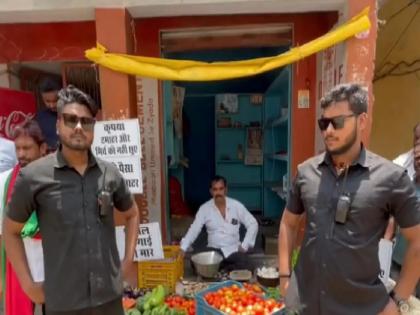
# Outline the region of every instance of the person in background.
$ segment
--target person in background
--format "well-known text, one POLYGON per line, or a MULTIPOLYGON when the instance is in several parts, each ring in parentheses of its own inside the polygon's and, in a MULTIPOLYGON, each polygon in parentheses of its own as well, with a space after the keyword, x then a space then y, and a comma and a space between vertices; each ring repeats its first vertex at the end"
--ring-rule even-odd
POLYGON ((235 269, 250 269, 249 259, 247 259, 246 254, 249 249, 254 247, 258 229, 258 224, 255 218, 249 212, 242 203, 234 199, 227 197, 227 182, 225 178, 221 176, 216 176, 211 180, 210 194, 214 197, 202 205, 199 209, 193 222, 184 238, 181 241, 181 249, 184 254, 196 239, 201 231, 203 226, 206 226, 208 237, 208 243, 206 251, 216 250, 222 255, 224 260, 220 267, 229 271, 235 269), (245 226, 247 231, 243 241, 240 241, 240 227, 241 223, 245 226))
MULTIPOLYGON (((420 200, 420 123, 417 123, 413 130, 413 149, 397 157, 393 162, 398 165, 406 169, 408 175, 416 187, 417 196, 420 200)), ((391 278, 397 281, 400 277, 401 269, 407 249, 407 241, 397 227, 397 231, 395 239, 395 246, 393 251, 391 271, 391 278)), ((416 292, 416 296, 420 298, 420 283, 417 283, 416 292)), ((391 225, 394 231, 394 223, 392 218, 391 225)))
POLYGON ((11 169, 17 164, 17 160, 15 151, 15 147, 14 142, 8 139, 7 139, 0 135, 0 173, 11 169))
POLYGON ((61 88, 61 83, 57 80, 51 77, 44 77, 41 81, 39 87, 43 104, 46 108, 36 113, 36 119, 41 127, 43 133, 46 139, 48 147, 49 152, 55 151, 57 147, 57 143, 58 139, 56 128, 57 116, 57 109, 58 93, 61 88))
POLYGON ((410 308, 408 299, 413 292, 420 276, 420 205, 412 182, 403 169, 391 162, 365 149, 362 142, 362 135, 368 124, 368 94, 366 89, 358 84, 343 84, 335 87, 321 99, 322 115, 318 122, 326 147, 326 152, 305 161, 299 165, 281 221, 279 233, 279 268, 281 293, 287 297, 286 305, 299 307, 302 315, 338 314, 343 315, 396 315, 410 308), (379 277, 380 269, 378 253, 379 241, 383 236, 391 214, 401 228, 401 232, 408 241, 408 246, 402 267, 401 277, 389 295, 379 277), (306 212, 306 225, 304 238, 292 279, 291 256, 301 217, 306 212))
POLYGON ((418 123, 414 126, 413 131, 413 148, 408 151, 402 154, 401 154, 393 160, 394 163, 406 169, 407 173, 410 178, 410 179, 414 179, 415 173, 414 160, 414 149, 416 145, 416 144, 420 143, 420 123, 418 123))
MULTIPOLYGON (((0 174, 1 179, 5 175, 5 179, 0 186, 0 191, 4 192, 3 198, 0 201, 0 221, 2 221, 3 215, 3 210, 12 193, 17 176, 21 168, 25 167, 30 163, 40 158, 46 154, 47 150, 47 146, 44 140, 40 127, 36 121, 30 120, 16 127, 13 132, 14 144, 18 160, 18 164, 11 170, 0 174)), ((6 259, 3 246, 2 247, 2 268, 1 279, 3 291, 5 294, 4 304, 5 310, 4 315, 34 315, 34 306, 32 302, 22 289, 11 263, 6 259)), ((28 232, 29 226, 34 227, 25 237, 34 237, 38 231, 37 226, 32 225, 35 218, 26 227, 25 231, 28 232)), ((0 227, 0 235, 3 234, 0 227)))
POLYGON ((97 108, 91 97, 71 85, 59 92, 57 129, 61 145, 57 151, 33 162, 21 170, 16 181, 12 195, 6 209, 3 225, 3 235, 7 255, 15 270, 24 291, 34 303, 45 303, 47 315, 81 315, 90 314, 113 315, 123 315, 122 301, 123 277, 129 281, 129 270, 134 267, 134 254, 138 233, 139 220, 138 209, 122 175, 113 164, 95 157, 90 151, 94 136, 95 117, 97 108), (22 243, 21 231, 25 223, 34 211, 37 215, 43 243, 45 282, 42 284, 34 282, 29 270, 22 243), (114 208, 121 212, 125 221, 125 231, 126 237, 124 259, 120 262, 115 235, 114 208))

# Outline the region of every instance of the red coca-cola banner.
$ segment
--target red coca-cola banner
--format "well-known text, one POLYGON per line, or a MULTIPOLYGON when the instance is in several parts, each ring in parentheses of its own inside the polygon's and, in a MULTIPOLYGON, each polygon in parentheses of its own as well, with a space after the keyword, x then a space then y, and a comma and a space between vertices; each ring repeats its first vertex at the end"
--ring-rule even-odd
POLYGON ((35 115, 36 109, 36 103, 34 95, 30 93, 3 88, 0 88, 0 136, 10 138, 13 130, 15 126, 23 123, 28 120, 32 119, 35 115))

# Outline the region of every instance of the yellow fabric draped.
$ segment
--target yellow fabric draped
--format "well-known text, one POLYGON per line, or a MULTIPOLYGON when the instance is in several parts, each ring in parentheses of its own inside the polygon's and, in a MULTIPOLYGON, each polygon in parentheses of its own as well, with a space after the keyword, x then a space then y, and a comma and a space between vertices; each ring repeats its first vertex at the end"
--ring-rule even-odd
POLYGON ((345 23, 324 35, 301 46, 292 48, 286 52, 275 56, 238 61, 224 62, 204 62, 185 60, 178 60, 120 54, 108 53, 105 47, 98 43, 96 48, 89 49, 85 51, 86 58, 100 65, 115 71, 138 76, 154 78, 162 80, 183 81, 211 81, 238 78, 256 75, 290 64, 341 42, 357 34, 369 29, 371 24, 368 16, 369 8, 365 8, 362 12, 345 23))

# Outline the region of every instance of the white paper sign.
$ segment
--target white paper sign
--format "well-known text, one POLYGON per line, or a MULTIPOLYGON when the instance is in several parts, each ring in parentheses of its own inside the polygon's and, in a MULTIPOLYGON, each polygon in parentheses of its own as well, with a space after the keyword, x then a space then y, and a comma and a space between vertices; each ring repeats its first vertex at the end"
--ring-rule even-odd
POLYGON ((140 160, 141 156, 140 130, 138 118, 126 120, 100 121, 95 124, 95 135, 92 147, 92 151, 95 156, 112 163, 119 169, 132 193, 143 193, 143 188, 142 177, 140 160))
POLYGON ((383 283, 387 284, 390 276, 391 264, 392 262, 393 244, 391 241, 385 239, 381 239, 379 243, 379 249, 378 253, 380 265, 380 274, 379 276, 383 283))
POLYGON ((106 158, 107 161, 113 163, 119 170, 124 177, 126 183, 132 193, 143 193, 143 188, 141 177, 142 172, 141 167, 140 159, 137 155, 133 157, 114 157, 106 158))
POLYGON ((42 243, 42 239, 36 239, 28 237, 24 237, 23 240, 26 255, 30 271, 34 282, 44 282, 44 260, 42 243))
MULTIPOLYGON (((160 227, 159 223, 155 222, 154 223, 140 224, 139 227, 139 233, 136 246, 134 261, 145 261, 163 259, 164 257, 160 227)), ((116 226, 116 239, 117 247, 119 254, 120 260, 124 259, 125 247, 125 228, 121 226, 116 226)))

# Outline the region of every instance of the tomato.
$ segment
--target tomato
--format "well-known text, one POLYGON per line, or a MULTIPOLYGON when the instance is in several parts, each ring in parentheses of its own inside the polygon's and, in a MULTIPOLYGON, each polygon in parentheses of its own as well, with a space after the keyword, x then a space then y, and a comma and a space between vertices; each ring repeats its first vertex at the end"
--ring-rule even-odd
MULTIPOLYGON (((170 308, 176 309, 182 311, 183 309, 187 315, 191 315, 195 314, 195 302, 194 300, 186 299, 180 296, 174 295, 175 296, 166 297, 165 302, 168 306, 170 308)), ((205 296, 205 300, 210 304, 209 301, 212 302, 210 301, 214 298, 213 294, 209 294, 205 296)))
MULTIPOLYGON (((214 292, 210 292, 204 295, 204 298, 207 303, 213 307, 229 315, 269 315, 283 307, 283 304, 271 299, 266 300, 262 298, 263 290, 258 285, 244 284, 244 288, 242 288, 237 285, 233 285, 229 287, 223 287, 214 292)), ((181 305, 188 309, 187 315, 190 315, 190 311, 192 307, 192 301, 186 301, 181 305)))

